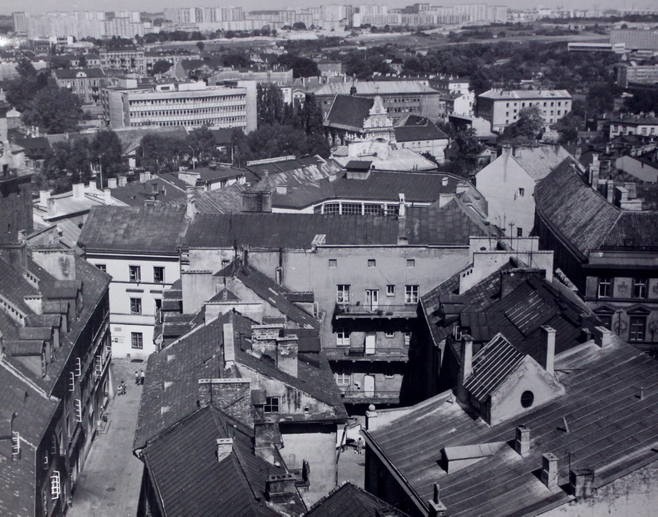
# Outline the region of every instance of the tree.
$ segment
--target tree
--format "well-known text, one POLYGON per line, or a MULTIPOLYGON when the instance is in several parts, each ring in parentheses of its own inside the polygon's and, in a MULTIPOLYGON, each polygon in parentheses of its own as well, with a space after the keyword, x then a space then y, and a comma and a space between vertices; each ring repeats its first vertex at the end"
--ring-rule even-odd
POLYGON ((200 53, 202 53, 205 47, 205 45, 203 41, 197 41, 196 45, 200 53))
POLYGON ((23 122, 28 126, 38 126, 43 132, 50 133, 75 132, 83 114, 80 99, 68 89, 60 88, 54 84, 50 84, 39 90, 23 111, 23 122))
POLYGON ((115 132, 111 130, 103 130, 96 133, 89 146, 90 152, 90 158, 94 164, 98 164, 102 175, 103 184, 105 184, 107 178, 116 176, 122 170, 122 152, 120 140, 115 132))
POLYGON ((559 143, 563 145, 567 144, 576 143, 578 139, 578 132, 583 126, 583 119, 573 113, 569 113, 556 122, 553 127, 558 132, 559 138, 559 143))
POLYGON ((295 30, 306 30, 307 28, 304 22, 295 22, 294 24, 293 22, 292 29, 295 30))
POLYGON ((267 124, 283 123, 284 115, 284 109, 283 96, 280 88, 276 85, 271 83, 263 84, 257 84, 257 107, 258 125, 267 124))
POLYGON ((466 176, 470 174, 476 169, 479 155, 484 148, 477 138, 475 130, 471 127, 461 127, 459 128, 453 128, 449 133, 453 139, 445 155, 450 159, 450 165, 456 172, 466 176))
POLYGON ((514 144, 529 144, 537 142, 541 138, 545 125, 539 106, 531 106, 531 107, 520 109, 518 121, 506 127, 501 137, 502 142, 514 144))
POLYGON ((151 75, 157 75, 166 73, 173 66, 170 62, 166 60, 157 60, 153 65, 150 72, 151 75))
POLYGON ((18 78, 6 82, 6 100, 20 112, 24 112, 39 90, 45 87, 48 83, 48 73, 44 71, 36 71, 30 60, 23 58, 17 65, 18 78))
POLYGON ((217 156, 216 146, 214 137, 212 133, 206 126, 192 130, 188 135, 186 143, 192 153, 193 165, 195 160, 200 164, 205 165, 217 156))
POLYGON ((290 54, 284 54, 278 57, 278 61, 281 65, 292 69, 294 78, 303 77, 315 77, 320 75, 316 62, 310 59, 290 54))

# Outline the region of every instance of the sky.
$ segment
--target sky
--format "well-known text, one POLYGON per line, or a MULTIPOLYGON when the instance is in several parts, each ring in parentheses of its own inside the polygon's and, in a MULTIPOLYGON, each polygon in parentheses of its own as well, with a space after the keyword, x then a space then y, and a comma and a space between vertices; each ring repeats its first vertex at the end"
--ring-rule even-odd
MULTIPOLYGON (((372 3, 385 4, 391 7, 399 7, 411 4, 416 0, 365 0, 342 1, 331 0, 324 2, 317 0, 232 0, 224 1, 208 0, 132 0, 0 0, 0 13, 8 14, 14 11, 23 11, 36 13, 52 10, 136 10, 156 12, 166 7, 205 6, 224 6, 229 5, 242 6, 246 9, 264 9, 293 8, 317 5, 324 3, 350 3, 354 5, 372 3)), ((532 5, 547 7, 567 6, 574 8, 591 8, 596 5, 600 8, 639 8, 656 7, 656 0, 539 0, 534 2, 530 0, 465 0, 461 2, 454 0, 429 0, 431 4, 450 5, 458 3, 485 3, 503 5, 511 7, 528 7, 532 5)))

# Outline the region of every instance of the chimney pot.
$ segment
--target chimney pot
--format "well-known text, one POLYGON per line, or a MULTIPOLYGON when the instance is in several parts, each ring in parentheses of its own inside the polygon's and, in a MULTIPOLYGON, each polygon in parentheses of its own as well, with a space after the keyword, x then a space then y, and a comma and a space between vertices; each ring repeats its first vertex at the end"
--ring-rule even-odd
POLYGON ((555 349, 556 343, 556 330, 548 325, 541 326, 545 339, 545 343, 546 349, 545 356, 544 367, 548 373, 553 374, 554 372, 555 349))

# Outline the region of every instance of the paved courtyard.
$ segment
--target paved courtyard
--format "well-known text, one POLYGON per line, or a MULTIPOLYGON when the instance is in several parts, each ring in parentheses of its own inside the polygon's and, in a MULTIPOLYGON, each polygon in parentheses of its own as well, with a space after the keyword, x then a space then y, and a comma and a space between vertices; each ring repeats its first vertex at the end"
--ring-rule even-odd
POLYGON ((132 446, 142 388, 134 383, 134 369, 145 368, 145 363, 134 362, 124 359, 112 359, 112 380, 115 393, 107 408, 109 426, 106 433, 97 433, 79 479, 73 498, 73 505, 67 514, 74 517, 120 517, 136 515, 142 474, 142 463, 132 455, 132 446), (126 396, 116 396, 116 388, 123 378, 128 387, 126 396))

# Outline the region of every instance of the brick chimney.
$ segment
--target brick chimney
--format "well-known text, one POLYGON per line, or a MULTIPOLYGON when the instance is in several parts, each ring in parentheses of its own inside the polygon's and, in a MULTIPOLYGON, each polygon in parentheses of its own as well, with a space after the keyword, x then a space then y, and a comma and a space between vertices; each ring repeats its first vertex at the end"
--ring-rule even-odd
POLYGON ((290 473, 285 473, 283 474, 272 474, 267 477, 265 494, 268 501, 275 503, 280 503, 289 501, 291 497, 297 494, 296 483, 296 477, 290 473))
POLYGON ((516 433, 514 443, 514 448, 517 453, 523 457, 528 455, 530 451, 530 430, 526 425, 521 425, 516 428, 516 433))
POLYGON ((433 487, 433 497, 428 502, 429 506, 429 510, 428 517, 443 517, 447 515, 447 509, 445 505, 441 502, 440 497, 440 487, 439 483, 435 483, 433 487))
POLYGON ((594 480, 594 471, 591 469, 578 469, 569 471, 569 484, 572 494, 578 499, 586 499, 592 496, 592 487, 594 480))
POLYGON ((226 458, 232 453, 233 449, 233 438, 217 438, 216 441, 216 453, 218 462, 220 462, 226 458))
POLYGON ((460 384, 463 385, 468 378, 472 373, 473 344, 473 339, 469 334, 464 334, 462 337, 461 364, 460 369, 460 384))
POLYGON ((544 453, 542 456, 542 469, 540 475, 540 480, 546 485, 549 490, 554 490, 558 488, 558 457, 552 453, 544 453))
POLYGON ((542 334, 544 337, 545 349, 544 364, 542 364, 548 373, 553 374, 554 372, 555 351, 556 341, 556 330, 548 325, 543 325, 541 328, 542 334))
POLYGON ((253 416, 253 409, 251 401, 251 387, 249 379, 233 378, 198 379, 198 407, 204 407, 211 405, 219 409, 223 410, 231 416, 241 421, 250 421, 253 416))
POLYGON ((276 339, 276 364, 278 369, 294 377, 298 377, 298 337, 295 335, 290 335, 276 339))

